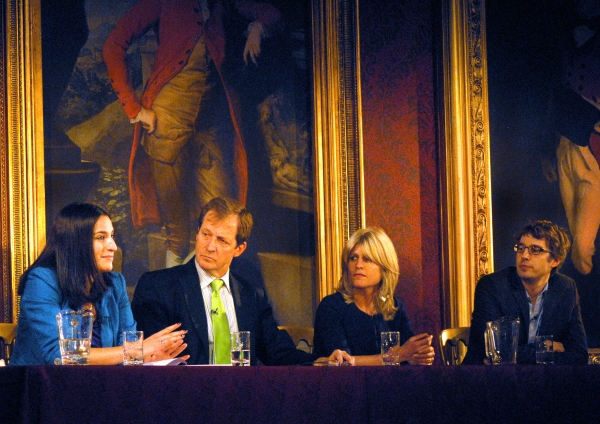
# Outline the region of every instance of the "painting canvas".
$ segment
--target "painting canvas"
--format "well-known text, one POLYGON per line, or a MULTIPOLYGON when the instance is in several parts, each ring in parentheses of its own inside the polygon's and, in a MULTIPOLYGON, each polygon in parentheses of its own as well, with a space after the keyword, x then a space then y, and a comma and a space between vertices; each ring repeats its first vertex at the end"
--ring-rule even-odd
POLYGON ((532 1, 528 2, 488 0, 486 4, 487 50, 489 83, 490 148, 491 154, 494 238, 494 263, 496 270, 515 263, 513 235, 529 220, 548 219, 570 230, 573 240, 572 251, 560 271, 576 280, 581 302, 582 316, 590 347, 600 347, 600 262, 594 253, 599 240, 597 236, 600 219, 598 157, 595 152, 594 125, 600 121, 598 97, 600 77, 597 64, 600 59, 599 29, 600 5, 597 1, 532 1))
MULTIPOLYGON (((315 237, 311 141, 311 12, 309 3, 298 1, 270 1, 281 13, 285 26, 277 36, 263 39, 257 64, 244 65, 243 53, 249 22, 238 16, 229 23, 228 31, 238 35, 228 41, 228 51, 234 59, 223 64, 224 71, 235 86, 238 97, 248 164, 247 206, 254 216, 254 229, 244 258, 261 270, 279 320, 284 324, 311 325, 313 310, 315 237)), ((62 206, 72 201, 88 201, 106 207, 112 218, 121 255, 119 267, 132 289, 143 272, 165 266, 164 230, 161 224, 135 226, 132 221, 128 178, 133 129, 112 87, 102 53, 103 45, 119 19, 135 4, 135 0, 42 0, 42 33, 46 186, 46 217, 49 225, 62 206)), ((127 48, 127 60, 130 81, 140 93, 150 74, 158 43, 156 30, 151 29, 127 48)))

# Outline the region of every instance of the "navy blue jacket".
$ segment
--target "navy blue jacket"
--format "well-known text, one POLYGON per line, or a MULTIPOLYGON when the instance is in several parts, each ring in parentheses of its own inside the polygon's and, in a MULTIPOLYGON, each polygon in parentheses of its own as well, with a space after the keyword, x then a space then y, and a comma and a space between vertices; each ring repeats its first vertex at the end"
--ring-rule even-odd
MULTIPOLYGON (((200 283, 194 258, 184 265, 146 273, 141 277, 135 290, 132 306, 133 313, 139 328, 147 334, 153 334, 171 324, 182 323, 181 329, 189 330, 184 339, 188 346, 181 355, 191 355, 188 364, 208 364, 210 359, 208 329, 200 283)), ((318 357, 297 349, 288 333, 278 329, 269 300, 262 284, 249 278, 244 278, 230 270, 230 287, 234 301, 239 331, 251 331, 251 362, 254 366, 260 362, 267 365, 289 365, 310 363, 318 357)))
MULTIPOLYGON (((511 266, 497 272, 482 277, 476 286, 468 349, 462 364, 482 364, 485 357, 485 347, 484 334, 486 322, 505 317, 520 318, 517 363, 535 363, 535 349, 533 344, 528 344, 529 312, 529 305, 525 289, 515 267, 511 266)), ((572 279, 556 272, 548 281, 548 289, 544 296, 541 322, 538 335, 553 335, 555 341, 561 342, 565 349, 565 353, 555 353, 555 364, 587 364, 588 358, 586 337, 581 317, 579 299, 575 283, 572 279)))

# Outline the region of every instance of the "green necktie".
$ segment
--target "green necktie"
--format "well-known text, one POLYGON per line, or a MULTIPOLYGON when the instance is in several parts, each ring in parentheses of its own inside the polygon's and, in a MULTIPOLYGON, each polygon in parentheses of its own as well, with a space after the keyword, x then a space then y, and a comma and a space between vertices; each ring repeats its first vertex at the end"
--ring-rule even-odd
POLYGON ((216 279, 211 282, 212 293, 211 296, 211 312, 213 331, 215 364, 231 364, 230 349, 230 336, 229 325, 227 315, 220 296, 220 289, 224 283, 222 279, 216 279))

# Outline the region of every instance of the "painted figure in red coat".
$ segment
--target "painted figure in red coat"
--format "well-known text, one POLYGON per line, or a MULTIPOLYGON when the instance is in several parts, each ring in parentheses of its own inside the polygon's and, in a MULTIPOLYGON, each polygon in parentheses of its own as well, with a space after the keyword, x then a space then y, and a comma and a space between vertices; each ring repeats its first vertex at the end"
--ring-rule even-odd
POLYGON ((119 21, 104 44, 103 55, 113 87, 130 121, 135 125, 129 172, 132 220, 136 228, 151 224, 162 224, 166 234, 167 266, 179 265, 189 251, 191 222, 206 202, 217 196, 233 197, 245 204, 248 184, 248 167, 241 128, 238 98, 222 69, 226 54, 226 32, 235 13, 248 21, 244 52, 240 51, 246 65, 254 64, 261 51, 261 39, 278 33, 282 26, 281 13, 273 5, 247 0, 140 0, 119 21), (151 73, 139 98, 130 82, 126 59, 128 46, 152 29, 157 32, 158 46, 151 73))

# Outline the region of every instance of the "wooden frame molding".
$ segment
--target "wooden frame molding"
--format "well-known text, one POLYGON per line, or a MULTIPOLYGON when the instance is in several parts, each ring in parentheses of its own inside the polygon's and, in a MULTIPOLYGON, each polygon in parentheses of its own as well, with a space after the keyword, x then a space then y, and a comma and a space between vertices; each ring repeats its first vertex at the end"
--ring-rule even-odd
POLYGON ((11 292, 5 297, 4 320, 16 322, 18 315, 18 306, 16 292, 17 282, 22 273, 37 255, 45 240, 43 122, 41 88, 41 55, 40 0, 21 1, 13 0, 5 2, 5 51, 7 59, 6 74, 6 121, 7 125, 6 140, 8 163, 6 177, 8 181, 2 181, 2 186, 8 186, 8 205, 2 205, 3 216, 7 211, 9 252, 6 265, 3 258, 3 269, 8 266, 10 275, 9 284, 5 282, 3 288, 11 292))
POLYGON ((485 13, 484 0, 443 0, 442 20, 444 24, 443 51, 444 132, 446 137, 445 150, 441 153, 445 161, 445 172, 442 187, 443 228, 447 229, 443 239, 444 249, 445 303, 448 307, 445 318, 447 326, 469 326, 475 287, 480 276, 493 272, 491 190, 489 142, 489 124, 485 30, 485 13))
POLYGON ((360 71, 358 13, 358 0, 314 0, 313 5, 314 117, 315 195, 317 230, 316 262, 317 266, 317 300, 333 292, 341 274, 341 251, 348 237, 365 224, 361 111, 360 106, 360 71))

